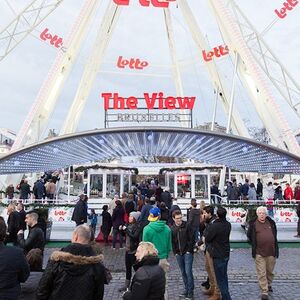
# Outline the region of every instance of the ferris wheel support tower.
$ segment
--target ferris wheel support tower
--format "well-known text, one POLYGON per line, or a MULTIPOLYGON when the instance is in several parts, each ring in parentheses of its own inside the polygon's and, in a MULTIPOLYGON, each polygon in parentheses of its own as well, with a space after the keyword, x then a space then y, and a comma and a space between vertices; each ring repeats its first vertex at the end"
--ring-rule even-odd
POLYGON ((239 60, 238 65, 239 74, 241 78, 246 86, 251 99, 260 117, 270 136, 273 143, 280 148, 287 150, 299 156, 300 156, 300 147, 280 108, 267 83, 266 78, 263 73, 252 54, 239 28, 238 24, 230 13, 223 0, 210 0, 210 4, 226 43, 229 47, 231 51, 238 53, 241 59, 239 60))

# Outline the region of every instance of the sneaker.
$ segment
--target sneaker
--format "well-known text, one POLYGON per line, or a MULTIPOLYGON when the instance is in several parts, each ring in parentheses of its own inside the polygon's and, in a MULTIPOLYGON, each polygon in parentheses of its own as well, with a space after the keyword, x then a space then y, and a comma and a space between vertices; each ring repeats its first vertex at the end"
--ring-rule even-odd
POLYGON ((272 286, 268 286, 268 290, 269 292, 273 292, 272 286))
POLYGON ((193 297, 193 295, 190 295, 188 294, 185 298, 185 300, 195 299, 193 297))
POLYGON ((179 296, 181 298, 186 298, 187 296, 187 292, 183 291, 185 292, 180 293, 179 296))
POLYGON ((300 238, 300 235, 296 234, 298 235, 296 235, 293 237, 300 238))
POLYGON ((261 299, 264 300, 268 300, 269 299, 268 295, 262 294, 261 299))

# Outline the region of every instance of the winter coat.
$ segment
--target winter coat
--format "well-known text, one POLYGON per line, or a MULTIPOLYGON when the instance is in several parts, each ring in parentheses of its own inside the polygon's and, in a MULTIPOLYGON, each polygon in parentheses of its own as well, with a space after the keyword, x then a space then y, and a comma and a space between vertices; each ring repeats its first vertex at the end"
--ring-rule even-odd
POLYGON ((30 185, 27 183, 22 183, 20 186, 20 199, 28 199, 28 195, 30 194, 30 185))
POLYGON ((160 208, 161 213, 161 217, 160 219, 167 222, 168 220, 169 215, 169 211, 167 207, 163 208, 160 208))
POLYGON ((151 204, 147 203, 142 207, 141 214, 139 220, 142 222, 146 222, 149 215, 150 210, 154 207, 151 204))
POLYGON ((87 218, 88 214, 87 209, 87 203, 83 200, 80 199, 76 204, 74 208, 74 209, 71 220, 76 222, 76 224, 80 224, 87 223, 87 218))
POLYGON ((172 246, 173 252, 176 256, 176 254, 182 255, 186 253, 187 252, 193 253, 194 239, 194 232, 193 228, 186 222, 184 220, 180 226, 175 225, 175 224, 171 227, 172 237, 172 246))
POLYGON ((26 214, 25 210, 22 210, 17 213, 19 213, 20 221, 20 229, 24 230, 25 231, 27 227, 25 220, 26 216, 26 214))
MULTIPOLYGON (((257 247, 256 240, 256 222, 257 218, 255 218, 255 219, 249 222, 249 230, 248 228, 247 235, 248 241, 252 246, 252 257, 255 258, 256 256, 256 245, 257 247)), ((266 218, 270 223, 275 242, 275 255, 278 259, 279 253, 278 243, 277 238, 277 229, 276 224, 271 218, 267 216, 266 218)))
POLYGON ((134 268, 136 271, 131 284, 130 290, 124 293, 123 298, 125 300, 164 300, 165 285, 166 283, 165 274, 163 270, 159 265, 159 258, 155 256, 146 256, 140 261, 135 264, 134 268))
POLYGON ((17 234, 20 229, 21 229, 20 224, 20 216, 18 212, 16 211, 14 211, 9 214, 7 222, 7 230, 9 233, 9 239, 12 240, 17 240, 17 234))
POLYGON ((172 199, 171 195, 169 191, 165 191, 161 193, 160 197, 160 201, 165 203, 169 210, 171 208, 172 204, 172 199))
POLYGON ((30 275, 28 279, 27 279, 25 283, 21 283, 21 293, 18 299, 19 300, 35 300, 36 298, 36 293, 39 283, 40 280, 43 274, 42 270, 41 272, 30 272, 30 275))
POLYGON ((20 282, 25 282, 29 276, 29 266, 23 253, 22 249, 16 248, 17 247, 6 246, 0 241, 0 300, 17 300, 20 293, 20 282))
POLYGON ((187 221, 190 226, 195 229, 196 228, 198 229, 200 225, 200 209, 192 208, 188 210, 188 221, 187 221))
POLYGON ((230 253, 230 248, 229 237, 231 230, 231 224, 225 219, 216 219, 207 229, 204 233, 205 241, 209 246, 207 249, 212 258, 224 258, 229 257, 230 253))
POLYGON ((102 216, 102 224, 101 229, 102 233, 106 233, 109 234, 111 230, 112 224, 112 218, 109 212, 107 211, 103 211, 102 216))
POLYGON ((48 182, 46 185, 46 193, 49 194, 54 194, 56 190, 56 184, 52 182, 48 182))
POLYGON ((300 219, 300 202, 299 202, 296 209, 296 213, 299 219, 300 219))
POLYGON ((10 199, 13 199, 14 195, 14 187, 12 186, 8 186, 6 189, 6 197, 10 199))
POLYGON ((112 225, 114 229, 118 229, 120 225, 124 225, 124 217, 125 211, 123 207, 123 206, 119 205, 121 206, 116 206, 114 210, 113 209, 112 220, 112 225))
POLYGON ((44 184, 41 180, 37 180, 39 181, 35 182, 33 190, 34 190, 34 194, 37 200, 38 199, 43 199, 45 192, 45 188, 44 184))
POLYGON ((143 229, 139 223, 135 223, 131 224, 127 224, 125 230, 123 230, 126 235, 126 246, 129 239, 129 248, 126 247, 126 250, 132 253, 135 252, 141 240, 142 229, 143 229))
POLYGON ((292 188, 289 186, 284 190, 284 196, 285 200, 292 200, 294 197, 292 188))
POLYGON ((90 223, 91 221, 91 226, 96 226, 97 224, 98 219, 98 215, 96 214, 90 214, 88 217, 89 220, 91 220, 90 223))
POLYGON ((241 187, 241 191, 240 189, 242 196, 244 196, 244 197, 248 195, 249 188, 249 184, 248 183, 244 183, 241 187))
POLYGON ((50 257, 46 268, 39 284, 37 292, 37 300, 47 299, 52 300, 66 300, 70 299, 75 300, 98 300, 103 299, 104 289, 104 282, 105 278, 104 271, 104 266, 102 265, 103 257, 102 255, 95 255, 90 245, 85 245, 73 243, 58 251, 54 251, 50 257))
POLYGON ((248 196, 248 200, 257 200, 257 196, 256 191, 254 187, 249 187, 248 191, 248 195, 246 196, 248 196))
POLYGON ((136 206, 134 201, 132 200, 127 200, 124 206, 126 214, 129 215, 130 213, 130 212, 134 211, 136 206))
POLYGON ((261 182, 258 182, 257 185, 257 194, 258 196, 262 196, 263 190, 263 186, 261 182))
POLYGON ((274 189, 272 185, 268 186, 267 185, 264 191, 263 196, 263 197, 267 199, 273 199, 274 197, 274 189))
POLYGON ((24 238, 24 233, 20 234, 18 234, 18 243, 21 248, 23 248, 26 253, 28 253, 31 249, 38 248, 42 250, 42 252, 43 252, 45 244, 45 236, 43 231, 37 224, 29 228, 29 231, 28 236, 26 240, 24 238))
POLYGON ((163 259, 168 258, 169 253, 172 249, 171 236, 171 231, 169 227, 167 226, 165 221, 157 220, 159 221, 150 222, 145 228, 144 226, 143 235, 143 241, 147 241, 153 243, 158 251, 158 255, 160 259, 163 259))

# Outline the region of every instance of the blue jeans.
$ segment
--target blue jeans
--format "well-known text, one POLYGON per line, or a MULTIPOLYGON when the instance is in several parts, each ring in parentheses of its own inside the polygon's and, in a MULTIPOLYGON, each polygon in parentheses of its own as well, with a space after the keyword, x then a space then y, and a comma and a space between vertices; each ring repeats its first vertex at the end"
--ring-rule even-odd
POLYGON ((181 272, 185 288, 185 292, 189 295, 193 295, 194 289, 194 280, 192 268, 193 262, 193 254, 191 253, 185 253, 184 255, 180 255, 176 254, 176 259, 181 272))
POLYGON ((214 269, 218 286, 222 296, 222 300, 231 300, 231 295, 230 297, 228 286, 228 282, 227 267, 228 265, 229 257, 225 257, 227 258, 214 258, 213 261, 214 265, 214 269))

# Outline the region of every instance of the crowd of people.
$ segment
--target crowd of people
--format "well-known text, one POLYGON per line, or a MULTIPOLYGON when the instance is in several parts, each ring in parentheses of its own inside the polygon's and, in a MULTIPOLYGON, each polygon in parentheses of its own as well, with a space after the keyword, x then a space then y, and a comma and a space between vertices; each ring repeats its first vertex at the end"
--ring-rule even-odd
POLYGON ((45 199, 52 200, 54 199, 57 187, 57 183, 60 179, 58 171, 53 173, 46 173, 33 183, 33 187, 30 186, 27 179, 22 179, 19 184, 17 184, 15 188, 13 184, 8 185, 5 191, 5 196, 10 200, 15 198, 15 193, 19 193, 19 199, 25 200, 30 199, 32 194, 34 199, 45 199))
MULTIPOLYGON (((249 179, 246 178, 244 182, 237 184, 236 178, 227 182, 226 192, 228 201, 235 201, 240 199, 245 201, 250 200, 260 200, 264 199, 273 201, 274 200, 281 200, 290 201, 294 199, 296 200, 300 200, 300 186, 299 182, 296 182, 294 189, 294 191, 289 183, 285 183, 285 188, 283 189, 281 185, 276 182, 272 183, 270 180, 264 187, 259 177, 257 180, 256 184, 252 182, 250 184, 249 179)), ((219 192, 215 190, 215 187, 214 185, 211 190, 212 195, 219 192)))
MULTIPOLYGON (((112 251, 125 247, 124 265, 126 271, 124 284, 119 290, 124 299, 168 299, 168 275, 170 267, 169 256, 172 251, 182 277, 183 289, 179 296, 182 299, 194 299, 195 282, 193 272, 194 255, 203 255, 205 260, 205 268, 207 272, 207 281, 200 283, 203 294, 209 296, 208 300, 231 299, 227 272, 230 255, 229 237, 231 232, 231 225, 226 219, 227 210, 221 206, 206 205, 204 201, 198 204, 196 199, 191 199, 191 205, 187 212, 187 219, 169 192, 167 188, 162 188, 153 181, 148 186, 141 184, 133 191, 120 197, 116 194, 109 204, 103 206, 100 234, 96 239, 102 238, 105 246, 110 246, 110 234, 112 233, 112 251)), ((25 212, 21 202, 17 207, 12 203, 7 207, 8 218, 7 223, 0 217, 0 299, 104 299, 104 285, 110 282, 110 272, 104 265, 105 261, 100 249, 95 240, 95 234, 97 223, 97 214, 93 209, 88 215, 88 196, 81 195, 74 209, 72 219, 76 224, 70 245, 52 253, 44 271, 42 267, 42 262, 45 243, 45 235, 38 223, 38 215, 35 211, 25 212), (29 235, 24 239, 24 231, 28 225, 29 235), (15 247, 6 245, 11 242, 15 247), (89 218, 91 226, 87 225, 89 218)), ((256 218, 251 220, 247 235, 252 247, 252 255, 254 259, 262 299, 269 299, 269 295, 272 291, 273 272, 278 254, 277 231, 275 222, 268 216, 266 207, 261 206, 256 209, 256 218)))

